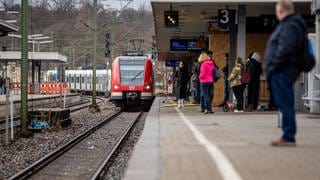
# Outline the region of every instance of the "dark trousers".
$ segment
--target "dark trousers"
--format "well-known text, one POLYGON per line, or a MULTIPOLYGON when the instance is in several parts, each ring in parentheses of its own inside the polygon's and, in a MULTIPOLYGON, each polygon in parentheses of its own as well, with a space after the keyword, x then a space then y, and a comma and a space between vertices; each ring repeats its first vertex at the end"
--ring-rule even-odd
POLYGON ((285 140, 295 142, 296 126, 296 122, 294 102, 294 91, 293 87, 295 82, 288 76, 282 73, 277 73, 279 74, 273 74, 270 79, 271 89, 272 89, 276 105, 277 105, 281 113, 282 121, 282 128, 283 134, 282 139, 285 140))
POLYGON ((213 90, 213 83, 201 83, 201 103, 200 101, 202 110, 212 111, 212 106, 213 90))
POLYGON ((194 86, 195 86, 195 98, 199 103, 200 101, 200 97, 201 93, 200 88, 200 82, 196 82, 194 86))
POLYGON ((232 89, 236 98, 237 102, 237 109, 241 111, 241 110, 245 109, 243 108, 244 106, 244 87, 246 86, 242 85, 240 85, 232 87, 232 89))
POLYGON ((224 81, 224 98, 223 102, 226 103, 226 101, 230 100, 229 99, 229 82, 226 78, 224 81))
POLYGON ((260 81, 255 81, 248 84, 248 106, 256 110, 258 106, 259 97, 260 85, 260 81))

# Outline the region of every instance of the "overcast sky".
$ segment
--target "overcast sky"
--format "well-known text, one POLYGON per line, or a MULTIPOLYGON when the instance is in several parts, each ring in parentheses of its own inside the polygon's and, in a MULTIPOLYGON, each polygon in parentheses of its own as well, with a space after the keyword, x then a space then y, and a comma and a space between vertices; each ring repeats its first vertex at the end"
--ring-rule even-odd
MULTIPOLYGON (((120 8, 124 6, 128 3, 128 1, 120 0, 108 0, 103 4, 107 4, 111 5, 111 7, 119 9, 120 8)), ((133 0, 128 7, 134 8, 138 8, 141 4, 145 4, 147 8, 148 8, 152 9, 151 8, 150 0, 133 0)))

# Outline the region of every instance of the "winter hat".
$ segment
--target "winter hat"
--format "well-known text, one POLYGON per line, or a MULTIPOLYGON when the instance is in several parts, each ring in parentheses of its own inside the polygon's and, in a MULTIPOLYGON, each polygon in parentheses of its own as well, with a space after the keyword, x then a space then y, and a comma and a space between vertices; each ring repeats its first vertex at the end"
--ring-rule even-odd
POLYGON ((257 60, 255 61, 259 61, 261 57, 258 52, 253 52, 251 56, 251 58, 257 60))

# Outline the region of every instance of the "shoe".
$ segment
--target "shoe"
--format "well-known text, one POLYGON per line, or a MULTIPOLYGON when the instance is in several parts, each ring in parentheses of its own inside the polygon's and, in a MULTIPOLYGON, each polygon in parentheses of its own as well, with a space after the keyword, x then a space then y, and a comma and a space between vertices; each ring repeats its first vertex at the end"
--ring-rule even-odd
POLYGON ((214 114, 214 112, 212 111, 208 111, 208 113, 214 114))
POLYGON ((206 110, 204 110, 203 114, 207 114, 209 112, 206 110))
POLYGON ((206 111, 202 109, 200 112, 203 113, 206 111))
POLYGON ((277 140, 271 142, 271 146, 278 147, 295 147, 296 145, 296 143, 294 142, 281 139, 277 140))
POLYGON ((233 111, 236 113, 243 113, 245 111, 241 110, 237 110, 237 109, 233 111))

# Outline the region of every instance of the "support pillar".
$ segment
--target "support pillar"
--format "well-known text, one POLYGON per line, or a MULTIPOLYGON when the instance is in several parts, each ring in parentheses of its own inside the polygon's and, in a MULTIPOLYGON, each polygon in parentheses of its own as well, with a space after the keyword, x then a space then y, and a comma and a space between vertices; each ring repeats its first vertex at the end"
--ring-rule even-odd
MULTIPOLYGON (((318 79, 314 76, 316 74, 320 74, 320 48, 320 16, 319 11, 316 16, 316 45, 315 49, 316 61, 316 65, 313 71, 311 72, 315 73, 313 75, 312 81, 313 79, 313 87, 312 91, 319 91, 320 87, 320 80, 318 79)), ((310 112, 313 113, 317 114, 320 113, 320 101, 312 101, 311 104, 310 112)))
MULTIPOLYGON (((228 61, 229 67, 228 66, 229 72, 229 76, 231 72, 235 65, 235 60, 237 56, 237 30, 235 26, 231 27, 230 26, 229 33, 229 57, 228 61)), ((230 99, 232 102, 233 98, 232 93, 229 93, 229 101, 230 99)), ((229 92, 232 90, 230 88, 229 92)))
POLYGON ((27 114, 28 110, 27 101, 28 79, 28 0, 21 0, 22 11, 21 16, 21 33, 22 37, 21 58, 21 135, 24 137, 28 137, 32 135, 32 132, 28 130, 28 126, 29 122, 27 114))
POLYGON ((238 8, 238 26, 237 43, 237 57, 241 57, 245 62, 246 58, 246 6, 244 5, 239 5, 238 8))

